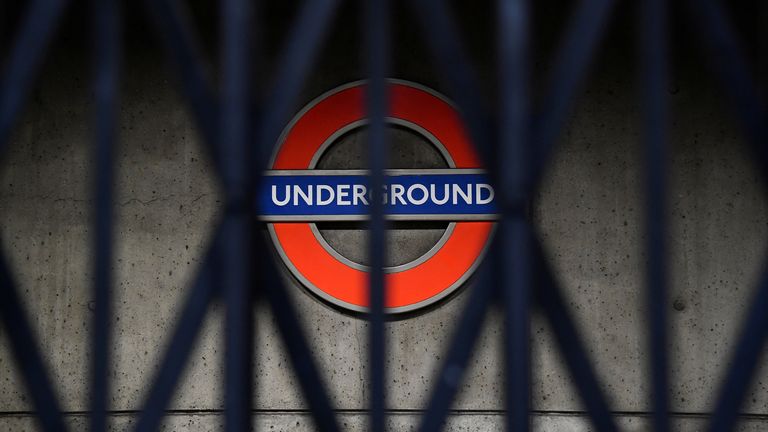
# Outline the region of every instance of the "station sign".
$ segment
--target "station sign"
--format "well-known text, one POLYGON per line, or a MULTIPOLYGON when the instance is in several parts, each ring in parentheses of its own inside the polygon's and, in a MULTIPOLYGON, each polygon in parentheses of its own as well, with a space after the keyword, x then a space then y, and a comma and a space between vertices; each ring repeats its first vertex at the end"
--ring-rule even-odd
POLYGON ((448 164, 447 169, 402 169, 386 171, 383 190, 370 190, 366 170, 317 170, 318 162, 325 152, 346 133, 365 126, 365 82, 350 83, 327 92, 302 109, 284 130, 256 198, 260 218, 268 223, 269 232, 279 255, 289 270, 310 292, 337 307, 356 312, 366 311, 368 304, 368 268, 345 257, 332 248, 321 234, 315 223, 329 221, 362 221, 368 219, 372 200, 382 200, 385 218, 397 221, 447 221, 448 225, 440 240, 425 254, 411 262, 385 269, 386 296, 385 306, 388 313, 409 312, 429 306, 453 293, 464 284, 478 266, 490 241, 497 212, 494 191, 470 142, 457 111, 444 97, 421 85, 393 79, 389 82, 390 106, 389 123, 410 129, 435 147, 448 164))
POLYGON ((289 170, 268 172, 262 184, 259 206, 263 220, 272 221, 349 221, 368 219, 370 202, 374 199, 382 200, 387 218, 394 220, 484 220, 493 219, 495 214, 494 197, 495 193, 483 171, 474 169, 434 169, 430 170, 391 170, 386 172, 387 181, 379 195, 372 192, 367 185, 367 172, 355 170, 289 170))

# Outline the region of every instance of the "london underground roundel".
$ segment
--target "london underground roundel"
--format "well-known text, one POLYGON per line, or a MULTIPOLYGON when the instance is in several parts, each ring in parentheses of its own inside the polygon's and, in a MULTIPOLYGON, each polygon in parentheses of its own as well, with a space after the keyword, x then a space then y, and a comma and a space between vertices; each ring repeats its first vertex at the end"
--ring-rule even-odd
POLYGON ((327 92, 300 111, 283 132, 257 197, 260 219, 267 221, 270 234, 279 254, 292 274, 314 294, 336 306, 353 311, 366 311, 368 303, 368 280, 367 267, 347 259, 333 249, 322 236, 315 223, 329 221, 361 221, 368 218, 371 199, 383 199, 386 218, 396 221, 445 221, 447 227, 438 242, 425 253, 408 263, 386 268, 386 310, 391 313, 408 312, 428 306, 453 293, 467 280, 478 265, 491 238, 496 211, 493 191, 455 108, 434 91, 413 83, 391 80, 389 84, 390 106, 388 122, 411 130, 436 147, 446 162, 446 169, 406 169, 387 170, 384 191, 369 191, 365 170, 317 170, 318 160, 344 134, 365 124, 365 82, 351 83, 327 92))

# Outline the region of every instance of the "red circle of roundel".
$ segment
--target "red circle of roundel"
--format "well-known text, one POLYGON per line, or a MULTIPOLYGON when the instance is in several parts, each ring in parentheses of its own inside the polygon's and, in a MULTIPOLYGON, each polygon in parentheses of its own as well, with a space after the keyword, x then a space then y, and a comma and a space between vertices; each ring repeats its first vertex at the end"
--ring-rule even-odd
MULTIPOLYGON (((386 292, 385 304, 388 312, 405 312, 427 305, 450 294, 466 280, 479 262, 491 235, 493 222, 455 222, 454 229, 440 249, 425 261, 406 270, 385 274, 386 292)), ((365 310, 368 304, 368 272, 348 266, 329 253, 314 235, 310 223, 271 223, 271 233, 277 247, 293 274, 319 296, 337 305, 358 311, 365 310)), ((340 129, 365 119, 363 82, 332 90, 300 113, 285 132, 274 157, 271 169, 276 170, 310 169, 313 158, 323 145, 340 129)), ((419 86, 401 81, 389 82, 390 99, 390 117, 415 124, 434 136, 444 147, 453 160, 456 168, 480 168, 480 164, 456 110, 442 98, 419 86)))

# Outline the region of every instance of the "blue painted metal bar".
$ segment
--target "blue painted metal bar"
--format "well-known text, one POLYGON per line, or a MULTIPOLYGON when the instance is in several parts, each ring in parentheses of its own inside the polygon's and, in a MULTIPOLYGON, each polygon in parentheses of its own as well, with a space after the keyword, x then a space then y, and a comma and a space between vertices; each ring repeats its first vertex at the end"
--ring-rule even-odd
POLYGON ((0 157, 7 145, 13 128, 33 83, 45 52, 57 27, 68 0, 36 0, 29 5, 20 28, 20 32, 16 35, 12 50, 3 72, 0 90, 0 157))
POLYGON ((551 326, 559 347, 591 420, 596 430, 602 432, 614 432, 618 430, 612 416, 606 399, 599 386, 599 382, 567 306, 563 298, 561 290, 547 265, 546 260, 541 249, 535 249, 535 258, 536 270, 540 278, 538 288, 535 292, 536 299, 551 326))
POLYGON ((664 0, 646 0, 637 4, 639 8, 639 41, 640 95, 643 105, 644 137, 646 157, 646 238, 647 257, 646 304, 648 312, 651 387, 650 402, 653 413, 653 429, 658 432, 669 431, 669 415, 668 340, 667 335, 668 285, 666 231, 667 146, 666 142, 668 113, 666 100, 667 78, 667 6, 664 0))
POLYGON ((535 163, 533 167, 533 180, 530 184, 532 194, 543 174, 571 108, 576 93, 586 76, 598 44, 611 15, 615 0, 584 0, 577 8, 570 20, 555 57, 554 64, 547 80, 547 89, 537 121, 533 138, 536 145, 535 163))
POLYGON ((271 90, 267 97, 261 129, 258 138, 259 147, 258 160, 263 161, 261 166, 265 166, 282 130, 290 118, 304 82, 320 51, 320 47, 327 34, 339 0, 306 0, 289 34, 287 42, 277 63, 274 84, 270 86, 271 90))
POLYGON ((134 430, 138 432, 153 432, 158 430, 164 414, 174 393, 175 388, 184 370, 189 354, 193 349, 208 307, 217 294, 217 290, 212 271, 212 259, 217 253, 220 234, 217 233, 213 244, 190 291, 185 300, 181 312, 180 318, 168 340, 159 370, 150 382, 152 384, 140 413, 134 430))
POLYGON ((530 14, 528 0, 498 0, 498 35, 499 122, 497 168, 500 185, 499 191, 503 212, 498 231, 500 247, 496 271, 501 274, 497 279, 505 311, 504 353, 506 370, 505 390, 507 415, 507 430, 525 432, 530 429, 531 367, 530 325, 531 291, 533 276, 532 244, 533 238, 527 216, 527 194, 531 180, 529 165, 531 161, 529 134, 529 85, 528 54, 530 14))
MULTIPOLYGON (((390 6, 388 0, 369 0, 364 7, 364 17, 361 21, 365 37, 364 56, 368 71, 369 80, 365 90, 369 123, 368 146, 369 185, 374 193, 382 191, 385 183, 385 171, 389 158, 386 118, 388 111, 388 86, 386 80, 389 68, 389 13, 390 6)), ((371 412, 369 429, 373 432, 381 432, 385 431, 386 375, 385 305, 386 289, 384 270, 386 253, 386 222, 384 218, 384 202, 375 195, 370 201, 370 211, 368 252, 370 261, 369 284, 369 318, 370 322, 369 345, 370 405, 371 412)))
POLYGON ((0 318, 5 327, 18 369, 23 377, 40 423, 44 431, 51 432, 58 432, 67 430, 62 417, 60 406, 49 377, 48 370, 41 356, 36 343, 37 339, 30 325, 22 304, 15 287, 13 279, 4 259, 0 256, 0 318))
POLYGON ((506 370, 506 379, 505 386, 507 417, 507 431, 528 431, 530 427, 529 417, 531 392, 531 365, 530 326, 531 292, 533 273, 531 246, 534 239, 528 221, 520 214, 505 214, 501 221, 498 233, 500 242, 503 246, 499 252, 498 269, 505 314, 504 351, 506 370))
POLYGON ((91 431, 102 432, 107 430, 107 418, 108 402, 111 398, 109 381, 112 319, 113 197, 114 147, 117 140, 116 131, 118 80, 120 65, 121 14, 119 0, 94 0, 93 5, 94 44, 95 146, 93 165, 95 202, 94 213, 93 264, 94 268, 93 295, 95 306, 91 331, 93 351, 91 373, 91 415, 90 419, 91 431))
POLYGON ((218 140, 219 126, 218 103, 210 77, 207 65, 199 47, 199 43, 191 28, 188 17, 188 11, 176 0, 146 0, 145 5, 167 53, 172 58, 172 63, 181 79, 182 90, 190 105, 192 114, 203 138, 203 142, 207 145, 208 154, 212 159, 214 168, 219 170, 221 165, 214 145, 218 140))
POLYGON ((251 224, 247 214, 242 212, 226 216, 221 228, 222 240, 214 266, 216 280, 220 283, 226 309, 225 330, 225 431, 244 431, 251 430, 252 390, 252 362, 253 344, 252 293, 253 285, 250 280, 250 267, 254 265, 250 251, 250 244, 252 239, 251 224))
MULTIPOLYGON (((298 314, 288 296, 275 266, 271 265, 266 265, 262 267, 260 284, 272 309, 273 315, 287 350, 294 371, 302 388, 302 393, 311 411, 317 430, 327 432, 334 432, 340 429, 331 405, 325 385, 315 363, 305 335, 297 318, 298 314)), ((273 259, 265 245, 254 253, 258 254, 258 262, 268 262, 273 259)))
POLYGON ((255 265, 251 252, 252 224, 250 200, 253 194, 248 138, 249 134, 250 84, 250 31, 253 11, 249 0, 224 0, 222 4, 221 38, 222 44, 222 87, 220 118, 221 138, 218 144, 219 158, 222 164, 221 176, 226 196, 225 217, 222 227, 222 244, 216 259, 217 279, 221 281, 226 307, 225 338, 225 430, 232 432, 251 430, 252 361, 253 344, 252 289, 251 267, 255 265))

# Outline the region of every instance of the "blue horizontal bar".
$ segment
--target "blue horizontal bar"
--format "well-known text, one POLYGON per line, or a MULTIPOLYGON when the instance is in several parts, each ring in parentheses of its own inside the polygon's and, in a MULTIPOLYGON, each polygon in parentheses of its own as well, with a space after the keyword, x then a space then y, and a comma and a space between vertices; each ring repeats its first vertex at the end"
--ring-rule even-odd
POLYGON ((495 194, 486 174, 478 170, 451 169, 447 170, 404 170, 388 172, 382 192, 378 195, 368 187, 369 179, 366 172, 357 170, 343 171, 270 171, 265 176, 258 194, 256 203, 261 220, 273 221, 363 220, 368 218, 370 205, 373 195, 384 201, 384 210, 388 218, 402 220, 493 220, 496 214, 495 194))

